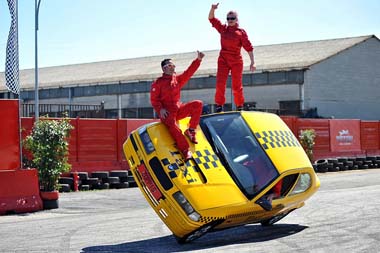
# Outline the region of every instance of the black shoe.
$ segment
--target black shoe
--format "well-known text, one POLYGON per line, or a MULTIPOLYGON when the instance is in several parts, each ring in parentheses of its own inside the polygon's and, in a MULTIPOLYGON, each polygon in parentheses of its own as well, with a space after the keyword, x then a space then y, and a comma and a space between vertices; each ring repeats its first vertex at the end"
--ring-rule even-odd
POLYGON ((265 198, 261 198, 255 202, 256 204, 260 205, 263 209, 267 211, 271 211, 272 209, 272 204, 265 198))
POLYGON ((224 112, 223 111, 223 106, 221 105, 216 105, 215 109, 216 113, 224 112))
POLYGON ((244 109, 244 107, 242 106, 238 106, 237 109, 237 111, 243 111, 244 109))

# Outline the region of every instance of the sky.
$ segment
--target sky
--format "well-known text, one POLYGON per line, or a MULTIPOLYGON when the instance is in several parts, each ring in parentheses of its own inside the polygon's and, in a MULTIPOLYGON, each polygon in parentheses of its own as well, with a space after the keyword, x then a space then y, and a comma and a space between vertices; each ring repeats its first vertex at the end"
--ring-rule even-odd
MULTIPOLYGON (((174 0, 170 1, 160 0, 41 0, 39 15, 38 46, 38 67, 44 67, 122 59, 197 51, 203 51, 220 49, 220 36, 211 26, 208 20, 208 15, 211 5, 218 1, 200 0, 174 0)), ((368 35, 375 35, 380 39, 380 0, 260 0, 220 0, 215 16, 225 22, 226 13, 230 10, 236 10, 239 14, 239 24, 247 33, 254 46, 316 40, 350 37, 368 35)), ((19 61, 20 69, 30 69, 35 67, 35 0, 18 0, 19 24, 19 61)), ((0 0, 0 72, 4 71, 1 66, 5 66, 5 52, 10 23, 10 16, 6 0, 0 0)))

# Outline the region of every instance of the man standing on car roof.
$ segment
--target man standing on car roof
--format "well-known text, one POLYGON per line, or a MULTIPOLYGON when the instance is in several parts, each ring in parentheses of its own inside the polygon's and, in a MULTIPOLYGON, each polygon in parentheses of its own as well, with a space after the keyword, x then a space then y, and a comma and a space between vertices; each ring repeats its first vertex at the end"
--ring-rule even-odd
POLYGON ((226 19, 228 24, 222 24, 220 20, 215 17, 215 11, 218 7, 219 3, 215 4, 212 4, 208 17, 211 24, 220 34, 221 48, 217 64, 216 89, 215 96, 216 112, 222 112, 226 100, 225 96, 226 84, 229 72, 231 72, 232 86, 234 101, 239 111, 243 110, 244 102, 244 98, 242 81, 243 67, 243 59, 241 53, 242 46, 247 51, 251 61, 250 64, 250 69, 252 72, 256 69, 254 60, 253 47, 245 30, 240 27, 238 21, 238 15, 236 11, 228 11, 226 19))
POLYGON ((197 144, 196 134, 195 130, 199 122, 202 111, 203 102, 199 100, 194 100, 183 104, 180 100, 180 95, 181 89, 188 81, 198 68, 204 55, 204 53, 197 51, 197 57, 182 74, 177 75, 175 71, 175 66, 172 59, 164 59, 161 63, 163 74, 152 84, 150 93, 152 106, 157 113, 162 123, 163 123, 167 126, 169 131, 176 143, 178 148, 182 153, 186 161, 192 157, 192 153, 189 149, 189 145, 185 137, 182 133, 176 121, 190 116, 189 127, 184 133, 192 142, 197 144))

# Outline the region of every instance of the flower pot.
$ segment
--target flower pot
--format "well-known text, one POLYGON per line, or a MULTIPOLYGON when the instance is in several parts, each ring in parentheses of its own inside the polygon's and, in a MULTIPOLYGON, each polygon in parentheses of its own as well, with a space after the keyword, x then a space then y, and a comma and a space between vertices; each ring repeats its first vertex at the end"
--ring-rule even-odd
POLYGON ((43 204, 43 208, 46 210, 51 209, 55 209, 59 207, 59 203, 58 200, 59 196, 59 192, 57 191, 40 191, 40 196, 42 200, 43 204))

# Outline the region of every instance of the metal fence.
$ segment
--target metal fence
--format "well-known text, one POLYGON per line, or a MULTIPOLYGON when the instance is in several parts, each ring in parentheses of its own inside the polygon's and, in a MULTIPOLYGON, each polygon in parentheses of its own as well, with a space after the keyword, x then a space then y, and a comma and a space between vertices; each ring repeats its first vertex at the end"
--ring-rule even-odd
MULTIPOLYGON (((103 103, 99 105, 71 104, 39 104, 39 114, 42 116, 57 117, 61 117, 65 115, 71 118, 79 117, 88 118, 104 118, 105 116, 104 104, 103 103)), ((35 114, 35 105, 30 103, 23 103, 22 106, 22 117, 33 117, 35 114)))

